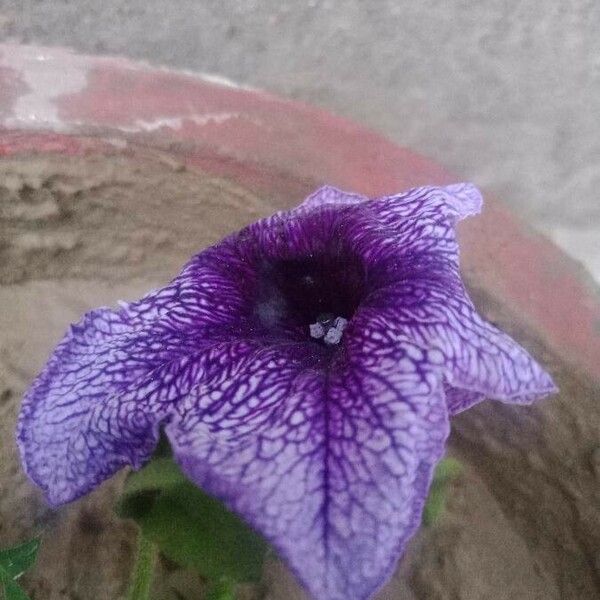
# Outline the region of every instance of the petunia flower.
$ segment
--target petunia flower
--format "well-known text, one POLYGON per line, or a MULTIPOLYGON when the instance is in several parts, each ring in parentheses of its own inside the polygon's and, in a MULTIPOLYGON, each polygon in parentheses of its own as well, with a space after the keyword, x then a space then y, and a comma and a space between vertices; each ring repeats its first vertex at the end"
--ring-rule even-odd
POLYGON ((470 183, 441 187, 424 187, 372 200, 330 187, 321 188, 296 208, 258 221, 194 256, 171 283, 136 302, 91 311, 66 334, 24 398, 18 426, 18 440, 25 469, 55 506, 86 494, 126 464, 138 468, 149 459, 164 428, 178 464, 195 483, 227 505, 270 541, 313 597, 323 600, 368 599, 386 580, 419 524, 435 466, 444 453, 450 417, 487 397, 514 404, 525 404, 556 390, 550 376, 512 339, 479 317, 460 278, 455 224, 481 210, 481 195, 470 183))

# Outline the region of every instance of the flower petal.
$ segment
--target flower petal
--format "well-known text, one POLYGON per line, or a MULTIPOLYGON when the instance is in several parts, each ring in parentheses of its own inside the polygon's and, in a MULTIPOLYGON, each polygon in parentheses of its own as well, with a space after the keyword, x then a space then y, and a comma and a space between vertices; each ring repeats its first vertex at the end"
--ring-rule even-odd
POLYGON ((479 392, 453 387, 449 385, 445 385, 445 396, 448 409, 450 415, 453 416, 477 404, 485 399, 485 395, 479 392))
POLYGON ((433 216, 438 220, 440 216, 451 220, 453 224, 465 218, 480 213, 482 205, 482 198, 478 189, 472 183, 458 183, 445 186, 425 186, 411 189, 399 194, 377 198, 372 201, 372 208, 376 210, 380 219, 391 224, 408 219, 414 220, 433 216))
POLYGON ((428 187, 416 188, 405 193, 371 200, 357 194, 352 194, 327 186, 320 189, 309 197, 298 207, 289 211, 276 213, 245 228, 236 237, 239 252, 258 269, 271 261, 288 261, 310 256, 357 256, 374 279, 398 279, 398 269, 406 274, 418 267, 446 260, 457 265, 458 249, 454 227, 457 221, 479 211, 481 207, 481 197, 474 185, 465 183, 442 187, 428 187))
POLYGON ((50 503, 60 504, 81 496, 127 464, 139 467, 151 454, 158 439, 159 424, 169 414, 172 401, 188 390, 193 380, 193 366, 189 357, 199 352, 205 343, 197 337, 176 335, 162 327, 139 330, 126 329, 122 313, 101 309, 87 314, 78 325, 74 326, 58 346, 44 369, 36 379, 24 398, 18 424, 17 436, 23 462, 29 475, 45 492, 50 503))
POLYGON ((426 353, 406 340, 398 345, 383 332, 373 331, 346 339, 344 350, 347 360, 335 360, 326 371, 304 345, 279 346, 255 350, 237 345, 219 349, 221 362, 229 370, 224 377, 206 382, 182 405, 166 429, 176 456, 185 472, 206 491, 220 498, 274 544, 309 591, 318 599, 366 599, 385 581, 419 522, 434 466, 441 456, 449 428, 440 374, 429 364, 426 353))
POLYGON ((290 212, 294 213, 303 212, 324 206, 329 205, 341 206, 359 204, 368 200, 368 198, 359 194, 344 191, 332 186, 323 186, 310 195, 297 207, 290 212))
POLYGON ((221 332, 233 327, 237 330, 248 318, 248 305, 245 293, 247 286, 255 277, 253 270, 239 253, 233 240, 230 238, 196 255, 185 265, 180 274, 166 286, 158 290, 151 292, 138 301, 122 304, 121 316, 128 327, 140 327, 150 322, 160 322, 172 330, 184 332, 191 330, 196 334, 216 329, 221 332))
POLYGON ((458 392, 449 392, 449 410, 454 414, 468 408, 486 396, 504 402, 518 404, 527 404, 557 390, 548 373, 515 341, 479 316, 462 283, 453 270, 440 269, 429 278, 421 277, 389 287, 372 296, 369 304, 374 320, 385 324, 401 338, 408 337, 425 348, 438 350, 437 362, 444 366, 446 381, 453 388, 470 392, 461 396, 458 392))
MULTIPOLYGON (((339 252, 359 257, 369 278, 369 288, 373 289, 395 281, 414 277, 425 269, 458 268, 459 249, 455 229, 457 221, 481 210, 481 195, 472 184, 457 184, 452 186, 416 188, 402 194, 378 198, 365 202, 341 206, 334 209, 327 207, 332 214, 327 213, 328 230, 322 230, 320 222, 312 226, 309 220, 322 218, 317 211, 294 222, 294 226, 306 238, 331 239, 329 252, 339 252)), ((312 252, 318 252, 313 243, 312 252)))

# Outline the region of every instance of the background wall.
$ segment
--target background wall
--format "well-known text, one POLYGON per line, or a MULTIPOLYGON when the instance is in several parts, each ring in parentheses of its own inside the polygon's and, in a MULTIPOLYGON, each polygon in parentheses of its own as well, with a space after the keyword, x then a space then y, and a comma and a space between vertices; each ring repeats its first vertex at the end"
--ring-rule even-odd
POLYGON ((419 0, 342 1, 324 0, 209 0, 102 0, 0 0, 0 40, 68 46, 90 53, 119 54, 170 66, 221 74, 231 79, 318 104, 364 123, 400 143, 416 149, 498 195, 588 266, 600 282, 600 19, 600 3, 596 0, 490 0, 419 0))

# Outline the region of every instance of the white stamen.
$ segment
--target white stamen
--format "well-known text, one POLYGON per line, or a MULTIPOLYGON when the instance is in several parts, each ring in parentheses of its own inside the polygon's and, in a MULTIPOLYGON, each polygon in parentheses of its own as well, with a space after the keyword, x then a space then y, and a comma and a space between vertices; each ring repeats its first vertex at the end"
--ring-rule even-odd
POLYGON ((334 345, 338 344, 342 337, 343 331, 339 330, 334 327, 331 327, 325 336, 324 341, 327 345, 334 345))
POLYGON ((322 338, 325 334, 325 329, 322 323, 316 322, 317 323, 310 324, 309 328, 311 337, 318 339, 322 338))
POLYGON ((343 332, 348 323, 347 319, 346 319, 342 317, 337 317, 334 322, 334 327, 339 330, 343 332))
POLYGON ((331 315, 322 315, 317 321, 309 326, 310 334, 312 338, 319 339, 323 338, 326 345, 335 345, 339 343, 342 337, 344 329, 345 329, 348 323, 347 319, 340 317, 333 319, 331 315))

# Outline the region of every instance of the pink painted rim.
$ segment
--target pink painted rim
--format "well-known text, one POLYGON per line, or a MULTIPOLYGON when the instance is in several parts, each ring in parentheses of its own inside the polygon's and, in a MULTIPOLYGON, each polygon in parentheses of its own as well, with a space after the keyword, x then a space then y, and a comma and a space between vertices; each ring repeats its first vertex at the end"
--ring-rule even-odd
MULTIPOLYGON (((124 59, 83 56, 61 49, 0 44, 0 157, 31 151, 76 154, 95 152, 138 152, 147 147, 169 151, 188 164, 240 182, 259 193, 284 198, 287 205, 295 203, 314 186, 324 182, 372 196, 429 183, 446 183, 458 180, 442 167, 356 124, 313 107, 204 76, 158 69, 124 59)), ((522 324, 532 329, 560 356, 600 380, 600 295, 582 269, 548 241, 519 221, 501 201, 487 197, 484 214, 461 227, 463 269, 476 284, 508 307, 522 324)))

